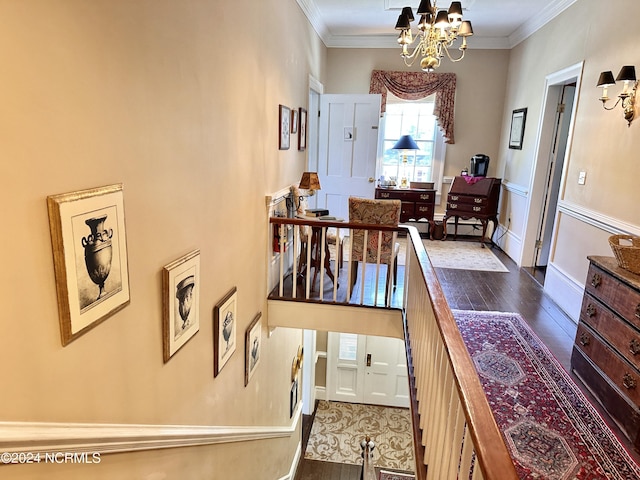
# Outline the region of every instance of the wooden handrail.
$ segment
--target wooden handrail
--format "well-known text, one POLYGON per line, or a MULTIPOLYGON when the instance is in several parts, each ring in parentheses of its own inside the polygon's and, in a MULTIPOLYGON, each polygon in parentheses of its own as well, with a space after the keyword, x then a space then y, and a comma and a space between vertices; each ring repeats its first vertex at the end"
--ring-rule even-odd
POLYGON ((500 430, 494 418, 473 362, 469 355, 452 313, 416 228, 410 226, 409 233, 411 241, 417 260, 417 264, 409 268, 419 268, 421 275, 424 280, 435 319, 453 375, 457 392, 484 479, 499 480, 519 479, 517 473, 500 430))
POLYGON ((313 216, 308 219, 284 217, 270 217, 270 223, 280 225, 298 225, 318 227, 330 227, 344 229, 359 229, 366 230, 398 232, 402 231, 406 231, 406 227, 402 226, 398 226, 374 224, 370 224, 343 222, 327 220, 314 220, 313 216))

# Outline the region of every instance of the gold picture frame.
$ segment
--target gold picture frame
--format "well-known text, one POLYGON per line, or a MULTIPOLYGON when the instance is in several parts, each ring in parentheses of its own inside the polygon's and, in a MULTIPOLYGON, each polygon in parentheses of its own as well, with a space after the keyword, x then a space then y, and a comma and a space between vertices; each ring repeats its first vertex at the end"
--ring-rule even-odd
POLYGON ((163 324, 163 357, 165 363, 199 331, 200 321, 199 305, 200 301, 200 250, 194 250, 162 268, 163 324))
POLYGON ((236 349, 237 313, 237 288, 233 287, 214 307, 214 324, 213 328, 214 338, 214 378, 218 375, 236 349))
POLYGON ((130 300, 123 190, 122 183, 49 196, 47 202, 55 273, 62 346, 67 345, 128 305, 130 300))
POLYGON ((251 378, 255 372, 261 360, 262 342, 262 329, 261 312, 255 316, 245 333, 245 387, 247 386, 251 378))

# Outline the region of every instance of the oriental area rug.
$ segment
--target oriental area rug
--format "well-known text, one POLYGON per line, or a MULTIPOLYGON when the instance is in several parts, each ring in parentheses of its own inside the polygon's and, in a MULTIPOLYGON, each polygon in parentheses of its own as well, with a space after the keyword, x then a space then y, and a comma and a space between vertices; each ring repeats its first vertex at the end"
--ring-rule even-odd
POLYGON ((514 313, 465 311, 453 310, 454 315, 465 343, 476 367, 495 418, 502 432, 519 475, 521 479, 640 479, 640 469, 595 409, 551 353, 520 316, 514 313))
POLYGON ((361 448, 360 443, 367 435, 376 444, 373 453, 374 465, 378 467, 409 472, 415 471, 411 420, 409 409, 328 401, 321 400, 318 405, 305 453, 305 459, 358 465, 362 465, 361 448))

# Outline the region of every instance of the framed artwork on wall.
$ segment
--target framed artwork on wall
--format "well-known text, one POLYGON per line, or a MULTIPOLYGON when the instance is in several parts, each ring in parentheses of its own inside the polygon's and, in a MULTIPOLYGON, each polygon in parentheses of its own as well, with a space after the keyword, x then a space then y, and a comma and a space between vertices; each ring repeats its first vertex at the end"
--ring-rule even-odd
POLYGON ((298 131, 298 121, 299 123, 298 116, 298 110, 294 108, 294 109, 291 110, 291 134, 296 134, 298 131))
POLYGON ((299 125, 298 148, 299 151, 303 151, 306 149, 307 139, 307 111, 303 108, 299 108, 299 125))
POLYGON ((509 149, 522 149, 523 140, 525 124, 526 120, 527 108, 518 109, 512 111, 512 116, 509 143, 509 149))
POLYGON ((237 303, 237 290, 234 286, 214 307, 214 324, 213 328, 214 338, 214 378, 218 375, 222 369, 234 352, 236 348, 237 303))
POLYGON ((258 313, 245 332, 245 386, 247 386, 257 367, 260 362, 262 342, 261 333, 262 328, 261 313, 258 313))
POLYGON ((290 129, 291 113, 289 108, 283 105, 279 105, 279 150, 286 150, 290 148, 290 129))
POLYGON ((53 254, 62 345, 65 346, 129 304, 130 298, 123 193, 122 183, 96 188, 49 196, 47 200, 53 254))
POLYGON ((199 331, 200 269, 200 250, 195 250, 165 266, 162 273, 163 323, 163 354, 165 363, 190 339, 199 331))

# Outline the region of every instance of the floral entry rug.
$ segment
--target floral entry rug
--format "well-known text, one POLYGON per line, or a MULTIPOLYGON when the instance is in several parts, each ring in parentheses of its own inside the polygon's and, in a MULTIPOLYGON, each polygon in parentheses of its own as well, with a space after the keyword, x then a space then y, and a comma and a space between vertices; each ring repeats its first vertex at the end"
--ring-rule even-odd
POLYGON ((479 375, 496 421, 502 432, 521 479, 640 479, 640 468, 564 369, 520 316, 514 313, 468 311, 454 310, 453 313, 465 343, 479 375))

